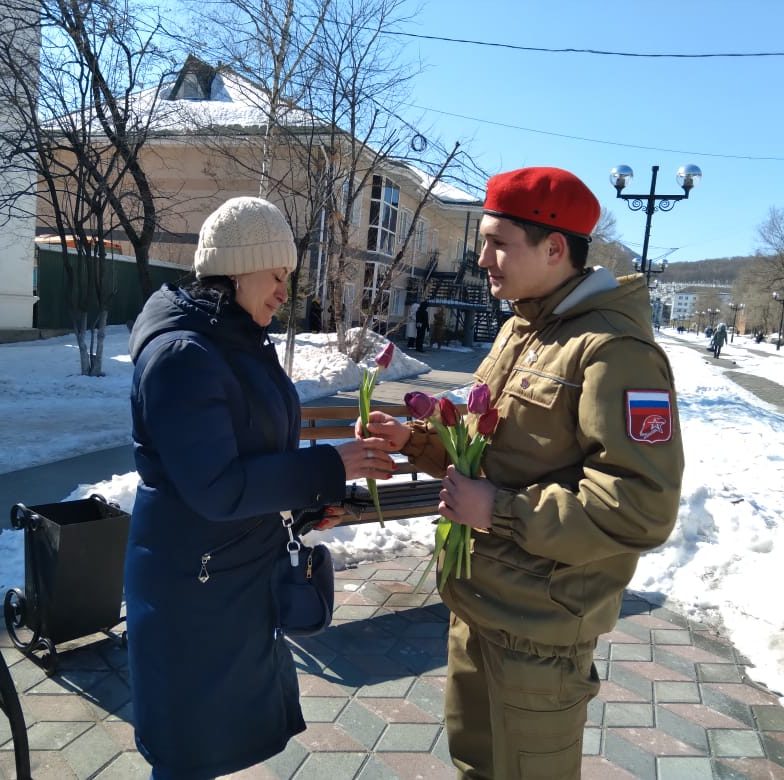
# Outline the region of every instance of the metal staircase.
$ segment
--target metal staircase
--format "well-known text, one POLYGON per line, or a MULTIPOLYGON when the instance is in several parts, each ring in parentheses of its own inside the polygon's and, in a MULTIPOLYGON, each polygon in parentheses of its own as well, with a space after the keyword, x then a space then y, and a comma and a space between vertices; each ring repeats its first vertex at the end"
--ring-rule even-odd
POLYGON ((473 312, 474 318, 473 335, 475 341, 492 341, 505 317, 501 316, 499 302, 494 299, 490 295, 486 277, 477 264, 478 256, 473 252, 468 251, 465 255, 456 271, 436 271, 439 258, 437 251, 432 254, 423 276, 418 279, 410 278, 408 286, 408 301, 427 301, 432 308, 443 307, 455 311, 454 331, 461 332, 465 325, 467 312, 473 312))

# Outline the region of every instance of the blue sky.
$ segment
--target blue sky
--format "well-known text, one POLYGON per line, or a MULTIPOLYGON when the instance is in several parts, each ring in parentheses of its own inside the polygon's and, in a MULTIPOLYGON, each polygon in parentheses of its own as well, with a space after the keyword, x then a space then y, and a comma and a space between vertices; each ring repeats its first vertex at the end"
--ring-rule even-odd
MULTIPOLYGON (((750 254, 759 247, 757 228, 773 206, 784 207, 784 157, 782 103, 784 57, 685 59, 657 59, 519 51, 411 38, 405 55, 421 58, 426 69, 415 81, 411 104, 428 109, 409 108, 406 116, 450 146, 456 139, 467 143, 478 162, 490 173, 530 165, 555 165, 579 174, 616 218, 621 240, 640 252, 646 216, 631 212, 609 184, 609 170, 621 162, 635 169, 633 191, 648 193, 653 164, 660 165, 657 193, 680 194, 674 175, 681 164, 696 163, 703 170, 703 180, 687 200, 676 204, 671 212, 654 214, 649 254, 652 259, 676 247, 669 257, 670 262, 750 254), (562 136, 598 139, 597 143, 562 136), (493 122, 530 130, 496 126, 493 122)), ((407 32, 548 48, 582 48, 648 53, 784 52, 784 4, 779 0, 665 0, 643 4, 627 0, 549 0, 430 0, 407 32)))

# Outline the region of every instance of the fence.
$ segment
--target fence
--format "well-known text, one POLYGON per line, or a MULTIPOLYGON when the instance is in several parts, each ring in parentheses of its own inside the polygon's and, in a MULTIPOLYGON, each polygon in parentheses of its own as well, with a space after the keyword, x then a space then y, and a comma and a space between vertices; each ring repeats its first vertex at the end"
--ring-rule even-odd
MULTIPOLYGON (((68 305, 68 292, 65 272, 59 247, 55 249, 37 247, 37 285, 36 294, 40 299, 35 305, 33 315, 33 326, 42 329, 72 329, 72 323, 68 305)), ((116 256, 109 260, 114 292, 109 308, 108 324, 122 324, 136 317, 144 303, 134 259, 126 256, 116 256)), ((177 283, 189 274, 188 268, 150 261, 150 273, 153 289, 159 288, 164 282, 177 283)), ((88 316, 97 316, 97 304, 94 292, 90 292, 88 300, 88 316)))

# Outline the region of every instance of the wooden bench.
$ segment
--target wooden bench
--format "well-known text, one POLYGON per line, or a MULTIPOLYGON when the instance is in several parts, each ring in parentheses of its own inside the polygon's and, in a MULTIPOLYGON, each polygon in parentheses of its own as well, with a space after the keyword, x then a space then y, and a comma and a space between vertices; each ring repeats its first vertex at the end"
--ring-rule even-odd
MULTIPOLYGON (((437 514, 438 497, 441 487, 441 480, 417 472, 411 464, 405 461, 398 463, 397 474, 410 474, 410 479, 389 483, 382 481, 377 482, 382 513, 384 520, 404 519, 437 514)), ((312 444, 353 438, 353 428, 358 415, 358 408, 356 404, 339 406, 302 406, 302 424, 300 440, 312 444)), ((375 522, 379 519, 369 492, 365 486, 352 481, 346 485, 346 493, 343 505, 344 513, 340 525, 375 522)), ((382 405, 372 405, 372 410, 384 412, 398 418, 411 419, 406 405, 382 405)), ((457 404, 458 411, 462 414, 466 412, 465 405, 457 404)))

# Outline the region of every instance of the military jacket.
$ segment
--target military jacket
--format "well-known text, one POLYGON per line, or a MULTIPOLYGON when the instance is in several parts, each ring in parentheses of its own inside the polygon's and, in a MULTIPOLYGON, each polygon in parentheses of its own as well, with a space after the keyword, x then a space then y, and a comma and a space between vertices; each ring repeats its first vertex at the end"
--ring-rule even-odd
MULTIPOLYGON (((655 343, 650 322, 650 306, 644 277, 636 275, 617 280, 605 269, 594 269, 572 280, 545 299, 514 303, 514 316, 504 324, 492 348, 476 372, 476 380, 487 383, 501 419, 483 457, 483 474, 497 487, 490 533, 474 532, 471 579, 449 578, 441 596, 451 610, 496 643, 542 654, 569 655, 592 647, 598 635, 612 629, 618 616, 624 589, 633 575, 640 554, 663 543, 672 531, 677 515, 684 462, 672 371, 665 354, 655 343)), ((419 424, 404 452, 420 467, 435 475, 443 473, 446 457, 435 433, 419 424)))

